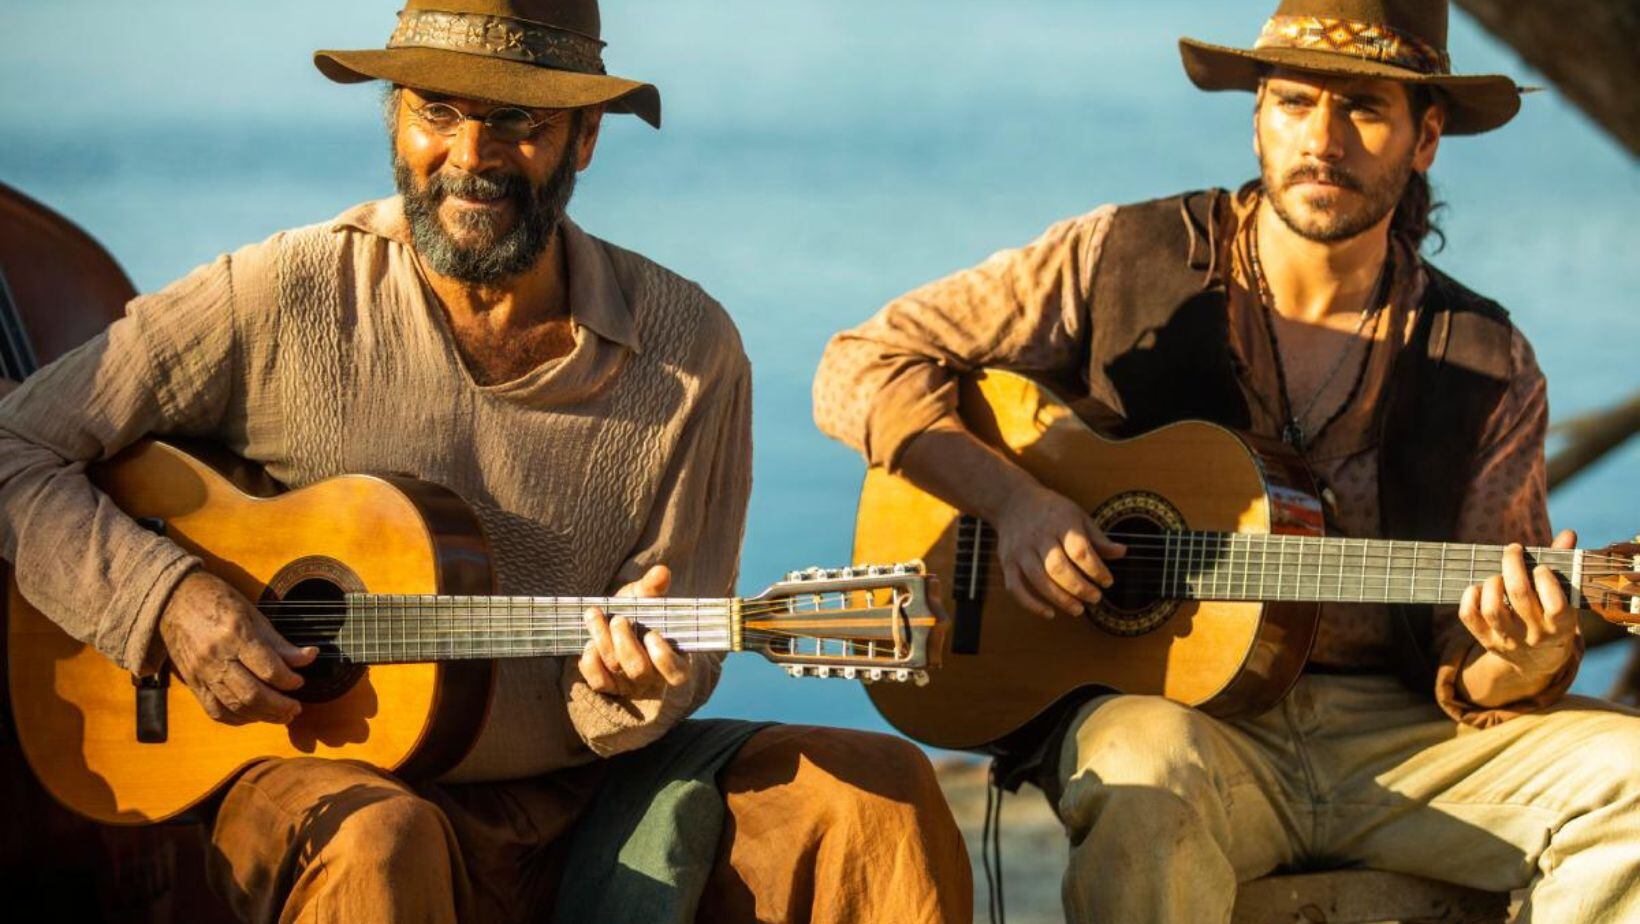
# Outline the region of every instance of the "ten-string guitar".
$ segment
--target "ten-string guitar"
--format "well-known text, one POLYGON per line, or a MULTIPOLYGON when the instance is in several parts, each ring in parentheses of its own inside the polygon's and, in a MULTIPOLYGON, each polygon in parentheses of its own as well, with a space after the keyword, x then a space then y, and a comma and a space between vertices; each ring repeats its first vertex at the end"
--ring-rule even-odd
POLYGON ((582 614, 593 605, 663 635, 684 651, 755 651, 793 673, 889 681, 922 681, 938 650, 943 623, 930 610, 920 564, 795 572, 755 598, 496 597, 486 541, 473 513, 450 491, 411 479, 348 475, 266 498, 247 495, 202 459, 165 443, 146 441, 90 471, 92 480, 126 512, 202 558, 206 568, 246 594, 290 642, 320 648, 318 663, 304 670, 303 711, 293 723, 229 726, 210 720, 186 686, 161 675, 137 679, 33 609, 11 585, 7 666, 18 735, 31 766, 51 793, 69 807, 103 823, 142 823, 172 819, 208 798, 250 761, 272 757, 316 756, 362 760, 412 779, 434 776, 460 762, 482 726, 491 695, 494 658, 579 655, 589 638, 582 614))

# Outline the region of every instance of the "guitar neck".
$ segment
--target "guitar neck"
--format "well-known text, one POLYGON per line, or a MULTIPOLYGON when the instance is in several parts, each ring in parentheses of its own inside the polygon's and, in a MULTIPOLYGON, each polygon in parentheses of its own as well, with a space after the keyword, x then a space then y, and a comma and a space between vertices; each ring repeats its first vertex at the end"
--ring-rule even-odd
MULTIPOLYGON (((1174 532, 1129 539, 1129 571, 1163 596, 1178 599, 1371 603, 1457 604, 1467 588, 1500 572, 1504 546, 1429 542, 1203 532, 1174 532)), ((1629 568, 1591 559, 1585 550, 1526 549, 1529 562, 1552 567, 1574 606, 1581 605, 1581 588, 1586 577, 1629 568)))
MULTIPOLYGON (((740 650, 739 599, 709 598, 656 598, 465 596, 349 594, 341 616, 287 616, 274 622, 299 645, 304 633, 289 624, 292 620, 330 620, 324 636, 338 653, 357 663, 392 663, 578 655, 591 637, 582 619, 587 609, 597 606, 610 619, 621 615, 649 630, 660 631, 683 652, 740 650)), ((318 628, 306 633, 312 643, 318 628)))

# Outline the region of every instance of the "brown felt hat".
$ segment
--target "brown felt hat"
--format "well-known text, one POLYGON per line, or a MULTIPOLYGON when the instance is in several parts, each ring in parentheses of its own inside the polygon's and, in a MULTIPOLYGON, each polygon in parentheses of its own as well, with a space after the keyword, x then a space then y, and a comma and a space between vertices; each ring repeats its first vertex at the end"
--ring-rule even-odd
POLYGON ((634 114, 658 129, 661 123, 661 104, 658 90, 650 84, 607 75, 603 63, 600 17, 597 0, 409 0, 385 49, 345 51, 323 50, 314 53, 316 67, 334 82, 353 83, 378 79, 420 90, 534 108, 576 108, 603 104, 609 111, 634 114))
POLYGON ((1324 74, 1385 78, 1439 89, 1448 109, 1446 134, 1478 134, 1503 126, 1519 112, 1522 89, 1504 75, 1452 75, 1447 47, 1449 12, 1447 0, 1283 0, 1252 49, 1236 49, 1184 38, 1179 41, 1185 68, 1192 81, 1203 90, 1254 90, 1272 66, 1324 74))

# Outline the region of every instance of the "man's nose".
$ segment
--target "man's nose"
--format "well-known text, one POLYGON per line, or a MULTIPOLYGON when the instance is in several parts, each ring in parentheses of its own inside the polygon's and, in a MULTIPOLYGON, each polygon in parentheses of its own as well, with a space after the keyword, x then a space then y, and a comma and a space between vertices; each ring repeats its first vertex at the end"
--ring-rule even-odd
POLYGON ((450 164, 470 174, 480 174, 491 168, 499 165, 499 157, 483 123, 479 119, 467 118, 460 123, 450 138, 447 159, 450 164))
POLYGON ((1345 151, 1345 134, 1352 129, 1348 114, 1329 102, 1324 102, 1313 107, 1301 126, 1303 154, 1325 161, 1334 161, 1342 158, 1345 151))

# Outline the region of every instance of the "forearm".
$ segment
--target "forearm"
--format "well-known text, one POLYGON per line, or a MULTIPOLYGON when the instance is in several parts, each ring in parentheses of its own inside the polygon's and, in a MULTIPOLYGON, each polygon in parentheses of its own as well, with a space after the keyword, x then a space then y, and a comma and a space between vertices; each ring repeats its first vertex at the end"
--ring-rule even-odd
POLYGON ((147 662, 159 613, 170 593, 198 560, 167 539, 139 526, 87 479, 86 468, 153 432, 208 432, 222 416, 233 381, 233 342, 227 260, 218 260, 158 294, 136 299, 124 317, 103 333, 44 368, 0 402, 0 552, 15 561, 18 584, 27 599, 70 634, 90 644, 121 665, 134 670, 147 662))
POLYGON ((1092 273, 1114 210, 1105 208, 1054 226, 1029 246, 997 253, 983 263, 921 287, 889 303, 867 322, 833 337, 823 355, 813 390, 815 421, 822 431, 862 452, 870 464, 898 472, 911 439, 955 419, 960 375, 988 367, 1056 377, 1075 370, 1082 354, 1090 311, 1092 273))
POLYGON ((3 553, 14 561, 16 578, 23 597, 70 635, 95 647, 110 659, 135 672, 153 666, 157 619, 170 592, 199 561, 166 539, 138 526, 90 484, 80 465, 0 429, 0 514, 5 525, 3 553))
POLYGON ((921 488, 960 510, 995 523, 1016 497, 1040 485, 1032 475, 975 436, 958 421, 940 424, 912 438, 901 456, 901 473, 921 488))
POLYGON ((147 385, 143 359, 130 345, 128 323, 42 370, 0 403, 0 552, 14 562, 18 586, 28 601, 67 632, 128 669, 137 670, 148 662, 159 611, 171 590, 197 561, 166 539, 138 526, 86 478, 86 464, 109 457, 165 418, 147 385))

